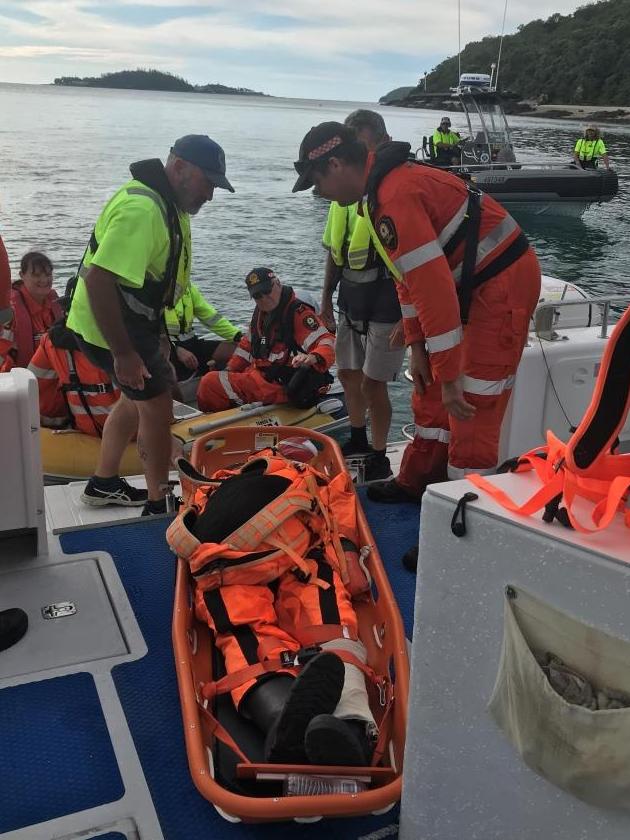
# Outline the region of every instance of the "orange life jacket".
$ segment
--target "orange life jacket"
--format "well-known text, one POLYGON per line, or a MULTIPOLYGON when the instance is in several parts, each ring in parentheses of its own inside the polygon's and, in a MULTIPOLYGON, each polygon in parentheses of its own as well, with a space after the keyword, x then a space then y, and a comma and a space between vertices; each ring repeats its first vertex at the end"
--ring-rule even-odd
MULTIPOLYGON (((356 516, 356 501, 348 474, 342 473, 331 479, 307 464, 292 461, 271 450, 264 450, 251 456, 243 466, 235 470, 220 470, 204 481, 191 482, 197 485, 190 505, 182 510, 167 530, 167 541, 174 552, 188 562, 197 587, 204 591, 231 584, 267 584, 291 570, 301 579, 310 581, 317 572, 317 559, 310 556, 315 548, 321 548, 327 561, 338 573, 353 597, 369 590, 371 580, 363 562, 366 547, 359 549, 356 516), (202 513, 221 481, 264 466, 263 474, 284 477, 290 482, 284 491, 220 543, 200 542, 191 530, 197 517, 202 513)), ((183 480, 190 486, 191 479, 188 474, 183 480)), ((317 581, 322 588, 327 588, 328 583, 317 581)))
POLYGON ((515 472, 535 471, 543 486, 524 505, 517 505, 501 490, 479 475, 466 476, 472 483, 489 494, 499 503, 514 513, 529 515, 545 507, 544 520, 550 522, 556 519, 582 533, 597 531, 609 526, 617 511, 624 511, 626 526, 630 527, 630 510, 626 508, 630 483, 630 454, 615 454, 619 433, 625 423, 630 407, 630 306, 613 330, 604 353, 590 404, 579 426, 565 445, 550 430, 547 434, 547 446, 532 450, 519 458, 514 468, 515 472), (595 527, 584 525, 577 520, 572 507, 577 495, 594 503, 591 518, 595 527))

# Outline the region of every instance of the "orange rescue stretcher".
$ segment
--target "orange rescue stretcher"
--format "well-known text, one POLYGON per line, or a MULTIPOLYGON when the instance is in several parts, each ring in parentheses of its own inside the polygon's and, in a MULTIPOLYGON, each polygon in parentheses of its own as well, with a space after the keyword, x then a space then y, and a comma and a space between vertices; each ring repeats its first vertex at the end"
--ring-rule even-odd
MULTIPOLYGON (((385 812, 400 800, 409 684, 409 667, 406 642, 401 616, 367 521, 357 499, 360 544, 373 547, 365 561, 373 581, 368 597, 355 602, 361 639, 367 650, 369 668, 387 678, 388 697, 368 680, 367 684, 370 704, 383 738, 379 752, 383 754, 378 766, 340 768, 309 765, 266 764, 249 757, 248 750, 254 727, 236 713, 229 695, 215 696, 210 704, 204 698, 214 693, 203 690, 225 675, 209 628, 195 618, 193 584, 187 562, 178 558, 172 633, 188 760, 193 782, 202 796, 209 800, 223 817, 231 821, 309 821, 324 817, 348 817, 385 812), (312 795, 283 795, 282 783, 288 778, 329 777, 363 782, 361 792, 312 795), (229 749, 230 738, 236 742, 237 750, 229 749)), ((194 442, 190 462, 201 474, 211 476, 217 469, 238 467, 255 451, 275 446, 284 438, 303 435, 313 442, 319 452, 310 463, 331 477, 347 468, 338 445, 325 435, 305 428, 281 427, 231 427, 211 432, 194 442)), ((181 478, 185 505, 196 488, 181 478)))

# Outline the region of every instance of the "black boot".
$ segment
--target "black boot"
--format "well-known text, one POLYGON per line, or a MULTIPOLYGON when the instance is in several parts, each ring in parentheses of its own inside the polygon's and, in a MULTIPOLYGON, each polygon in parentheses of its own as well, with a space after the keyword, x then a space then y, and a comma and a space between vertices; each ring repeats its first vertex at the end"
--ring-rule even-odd
POLYGON ((0 612, 0 651, 6 650, 20 640, 26 633, 28 626, 28 618, 26 612, 18 608, 10 608, 0 612))
POLYGON ((321 714, 314 718, 308 725, 305 736, 305 749, 310 763, 314 764, 332 766, 367 766, 371 759, 373 748, 372 742, 367 733, 366 722, 354 719, 339 719, 327 714, 321 714))
POLYGON ((281 675, 268 680, 253 688, 244 699, 243 713, 252 719, 261 730, 267 733, 265 748, 265 760, 274 763, 303 764, 308 762, 304 747, 305 731, 311 720, 317 715, 331 713, 338 704, 344 684, 345 668, 341 659, 332 653, 322 652, 316 656, 306 665, 295 679, 281 675))
POLYGON ((401 560, 404 567, 409 571, 415 574, 417 570, 419 547, 418 545, 414 545, 404 554, 401 560))

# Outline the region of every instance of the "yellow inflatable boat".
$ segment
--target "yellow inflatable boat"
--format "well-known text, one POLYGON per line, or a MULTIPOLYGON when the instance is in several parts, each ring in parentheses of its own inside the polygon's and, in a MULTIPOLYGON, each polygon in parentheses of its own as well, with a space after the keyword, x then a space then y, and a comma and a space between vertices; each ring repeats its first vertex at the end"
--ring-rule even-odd
MULTIPOLYGON (((348 419, 343 394, 326 395, 314 408, 301 409, 288 405, 263 406, 256 403, 211 414, 204 414, 184 404, 174 403, 176 420, 171 429, 173 437, 182 444, 186 451, 198 436, 208 431, 230 425, 249 426, 290 426, 295 425, 325 433, 347 425, 348 419)), ((100 439, 70 429, 54 430, 41 428, 40 433, 43 469, 46 484, 60 483, 87 478, 93 474, 100 449, 100 439)), ((121 465, 121 475, 134 475, 142 473, 142 467, 135 443, 126 448, 121 465)))

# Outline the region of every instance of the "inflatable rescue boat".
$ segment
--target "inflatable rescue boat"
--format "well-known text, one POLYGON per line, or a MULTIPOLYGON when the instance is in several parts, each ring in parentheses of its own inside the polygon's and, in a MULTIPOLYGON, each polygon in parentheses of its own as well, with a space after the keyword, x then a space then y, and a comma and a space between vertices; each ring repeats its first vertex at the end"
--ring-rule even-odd
MULTIPOLYGON (((275 426, 300 426, 325 432, 344 426, 349 421, 342 392, 324 396, 313 408, 301 409, 287 404, 262 406, 259 402, 210 414, 204 414, 184 403, 174 403, 175 421, 171 428, 172 437, 181 444, 185 451, 191 446, 196 437, 206 431, 230 425, 275 426)), ((54 430, 42 428, 40 432, 42 461, 46 484, 61 483, 90 477, 94 471, 100 449, 100 439, 71 429, 54 430)), ((121 464, 121 476, 139 475, 143 470, 135 443, 127 445, 121 464)))

